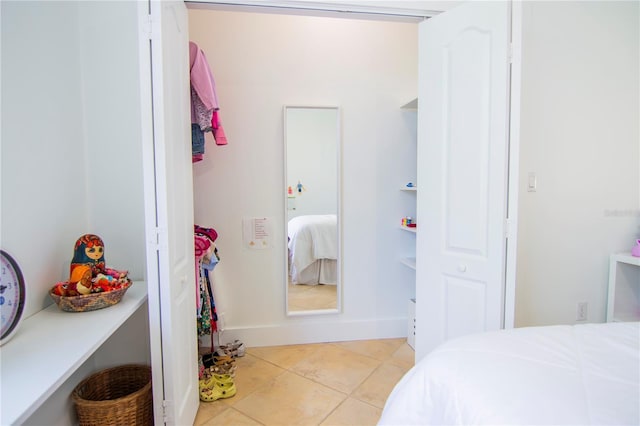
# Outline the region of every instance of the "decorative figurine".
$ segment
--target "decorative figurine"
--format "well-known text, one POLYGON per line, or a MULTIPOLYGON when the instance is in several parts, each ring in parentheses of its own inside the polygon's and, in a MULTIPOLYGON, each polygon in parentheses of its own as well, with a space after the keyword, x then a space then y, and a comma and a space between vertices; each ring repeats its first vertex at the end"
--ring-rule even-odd
MULTIPOLYGON (((70 275, 73 276, 74 269, 80 265, 87 265, 91 267, 92 273, 92 277, 96 278, 100 273, 118 279, 127 277, 128 271, 120 271, 106 267, 104 256, 104 244, 102 240, 99 236, 92 234, 85 234, 76 241, 74 248, 74 253, 70 267, 70 275)), ((71 278, 70 281, 74 282, 71 278)))
POLYGON ((128 271, 121 271, 106 267, 104 256, 104 244, 101 238, 93 234, 85 234, 78 239, 75 244, 73 257, 70 266, 70 276, 68 281, 57 283, 52 290, 52 293, 60 296, 75 296, 93 293, 106 292, 117 289, 129 283, 128 275, 128 271))

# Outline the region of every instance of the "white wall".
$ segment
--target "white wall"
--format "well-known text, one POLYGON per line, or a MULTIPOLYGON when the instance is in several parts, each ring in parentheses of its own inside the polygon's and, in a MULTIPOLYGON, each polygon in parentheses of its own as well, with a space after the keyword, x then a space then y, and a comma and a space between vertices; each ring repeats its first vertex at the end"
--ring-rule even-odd
POLYGON ((287 108, 285 121, 286 167, 287 172, 286 189, 291 188, 292 194, 288 195, 288 220, 301 215, 336 214, 338 210, 338 164, 339 142, 340 135, 339 128, 339 110, 326 108, 287 108))
MULTIPOLYGON (((143 279, 145 268, 144 222, 142 195, 140 113, 136 1, 115 2, 1 1, 2 50, 1 203, 0 246, 16 258, 25 276, 27 295, 24 319, 53 303, 47 293, 55 282, 67 279, 75 240, 87 232, 99 234, 105 240, 107 265, 128 270, 134 279, 143 279)), ((130 362, 149 362, 147 309, 145 304, 92 356, 88 358, 28 420, 27 424, 73 424, 75 420, 69 395, 74 386, 91 372, 104 367, 130 362)))
POLYGON ((78 31, 78 9, 73 3, 60 3, 6 2, 2 1, 2 201, 1 246, 17 260, 24 274, 27 285, 27 296, 24 317, 29 316, 52 302, 46 293, 51 286, 68 275, 73 246, 77 237, 83 233, 88 225, 85 156, 82 126, 83 119, 78 31))
POLYGON ((398 254, 406 255, 413 243, 396 226, 412 201, 398 189, 415 176, 415 124, 399 107, 415 97, 417 89, 417 28, 415 24, 198 10, 189 10, 190 36, 205 52, 215 77, 221 108, 221 117, 229 142, 228 146, 215 146, 208 138, 204 162, 194 164, 195 218, 197 224, 216 228, 220 235, 217 243, 222 260, 214 272, 216 305, 230 336, 240 336, 249 346, 324 340, 337 340, 406 335, 407 299, 414 294, 415 273, 399 263, 398 254), (336 105, 342 108, 343 162, 343 314, 325 316, 288 318, 285 314, 285 254, 282 109, 284 105, 336 105), (264 215, 274 219, 275 250, 250 251, 242 247, 241 218, 264 215))
POLYGON ((27 285, 27 299, 24 317, 32 315, 52 302, 47 293, 55 282, 67 279, 75 240, 84 233, 96 233, 105 240, 107 265, 130 270, 133 278, 142 279, 144 271, 144 234, 138 89, 136 2, 22 2, 2 1, 2 186, 1 247, 16 258, 22 268, 27 285))
POLYGON ((133 280, 143 280, 145 275, 144 216, 142 164, 141 119, 139 98, 137 1, 79 1, 78 6, 80 15, 79 30, 82 35, 80 41, 80 53, 82 60, 82 85, 84 120, 84 138, 86 145, 86 167, 89 221, 86 231, 100 235, 105 243, 105 258, 107 265, 119 269, 128 270, 133 280))
POLYGON ((601 322, 605 320, 609 253, 630 250, 640 233, 640 97, 639 39, 640 15, 639 2, 524 2, 521 146, 516 321, 517 326, 575 323, 577 302, 588 301, 588 322, 601 322), (528 172, 537 173, 538 192, 526 192, 528 172))

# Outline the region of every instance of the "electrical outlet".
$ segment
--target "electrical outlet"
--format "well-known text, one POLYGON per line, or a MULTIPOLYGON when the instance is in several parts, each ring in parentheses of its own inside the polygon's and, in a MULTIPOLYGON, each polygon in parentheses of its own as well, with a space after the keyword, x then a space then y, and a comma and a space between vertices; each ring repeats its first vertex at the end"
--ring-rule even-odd
POLYGON ((220 331, 224 331, 226 326, 225 315, 225 313, 223 312, 218 314, 218 319, 217 324, 220 331))
POLYGON ((577 313, 576 320, 579 321, 585 321, 587 320, 588 312, 588 303, 586 302, 579 302, 577 305, 577 313))

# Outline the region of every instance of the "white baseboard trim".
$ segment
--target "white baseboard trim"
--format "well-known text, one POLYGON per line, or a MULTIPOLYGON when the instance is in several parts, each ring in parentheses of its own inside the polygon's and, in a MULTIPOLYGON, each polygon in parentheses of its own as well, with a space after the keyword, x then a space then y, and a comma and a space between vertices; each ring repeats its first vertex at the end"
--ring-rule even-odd
POLYGON ((341 321, 303 322, 292 319, 290 323, 280 325, 230 328, 218 333, 219 342, 223 344, 237 339, 243 342, 247 347, 275 346, 301 344, 363 340, 394 338, 407 338, 407 318, 394 318, 389 319, 364 320, 356 321, 341 321))

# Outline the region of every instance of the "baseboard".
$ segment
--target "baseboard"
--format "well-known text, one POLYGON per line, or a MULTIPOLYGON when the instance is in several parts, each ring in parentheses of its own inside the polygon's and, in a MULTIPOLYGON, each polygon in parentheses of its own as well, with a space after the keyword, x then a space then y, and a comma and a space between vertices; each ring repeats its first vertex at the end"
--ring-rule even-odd
POLYGON ((293 320, 290 323, 283 325, 230 328, 220 332, 218 337, 221 344, 238 339, 250 347, 273 346, 330 342, 395 338, 407 338, 407 318, 402 318, 350 321, 341 320, 316 322, 312 323, 293 320))

